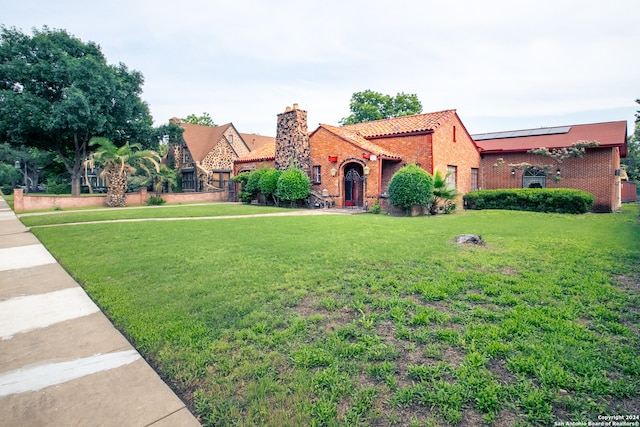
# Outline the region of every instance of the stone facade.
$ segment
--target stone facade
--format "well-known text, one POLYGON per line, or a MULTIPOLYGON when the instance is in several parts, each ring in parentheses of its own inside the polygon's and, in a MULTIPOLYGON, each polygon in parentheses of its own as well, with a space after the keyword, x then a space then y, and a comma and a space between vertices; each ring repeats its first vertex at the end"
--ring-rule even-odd
POLYGON ((234 162, 238 157, 248 154, 250 150, 240 134, 231 123, 215 127, 211 127, 188 124, 176 121, 185 130, 183 135, 185 143, 170 146, 170 155, 174 159, 173 164, 176 170, 181 173, 183 185, 183 191, 195 191, 214 192, 226 190, 229 181, 233 175, 234 162))
POLYGON ((275 168, 281 170, 285 170, 294 164, 308 174, 310 173, 310 146, 307 121, 307 111, 298 109, 298 105, 294 103, 293 108, 287 107, 286 112, 277 115, 277 130, 275 146, 275 168))

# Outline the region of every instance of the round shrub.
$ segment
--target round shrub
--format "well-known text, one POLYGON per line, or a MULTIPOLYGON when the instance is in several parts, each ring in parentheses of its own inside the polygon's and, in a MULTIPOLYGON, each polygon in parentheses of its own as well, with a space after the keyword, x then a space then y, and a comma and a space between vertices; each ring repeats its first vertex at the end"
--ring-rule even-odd
POLYGON ((300 169, 296 168, 290 168, 281 173, 277 183, 276 195, 279 199, 294 202, 298 200, 306 199, 310 194, 310 189, 311 185, 309 177, 300 169))
POLYGON ((243 191, 247 192, 247 193, 251 194, 252 198, 256 198, 260 191, 260 187, 259 183, 261 178, 269 169, 263 168, 262 169, 258 169, 250 172, 246 185, 243 187, 243 191))
POLYGON ((274 203, 277 204, 276 191, 277 191, 278 181, 279 178, 282 173, 282 171, 272 168, 270 168, 265 170, 265 171, 261 176, 258 184, 260 192, 266 197, 271 197, 274 199, 274 203))
POLYGON ((392 205, 404 209, 409 213, 414 206, 425 206, 432 200, 433 194, 433 180, 430 174, 415 164, 411 164, 402 168, 394 174, 389 185, 389 200, 392 205))

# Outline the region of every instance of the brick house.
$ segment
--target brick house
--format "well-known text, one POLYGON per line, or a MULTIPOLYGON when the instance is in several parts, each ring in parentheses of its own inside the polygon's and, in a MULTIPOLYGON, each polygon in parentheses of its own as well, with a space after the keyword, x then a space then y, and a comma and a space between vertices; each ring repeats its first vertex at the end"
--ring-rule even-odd
POLYGON ((170 121, 179 125, 184 129, 183 136, 184 144, 171 144, 169 152, 170 162, 182 177, 182 189, 186 192, 205 192, 226 191, 233 172, 233 163, 239 157, 259 148, 263 145, 272 142, 273 138, 250 134, 240 134, 232 123, 213 127, 197 125, 183 122, 179 119, 174 118, 170 121))
POLYGON ((627 121, 609 122, 491 133, 471 135, 481 149, 481 160, 482 178, 479 185, 484 189, 540 187, 553 188, 573 188, 583 190, 593 194, 595 198, 592 210, 596 212, 610 212, 619 209, 621 202, 620 158, 626 156, 627 144, 627 121), (597 143, 597 147, 587 148, 582 158, 576 157, 568 158, 561 161, 537 154, 531 154, 527 151, 544 147, 550 150, 567 148, 580 141, 597 143))
POLYGON ((388 209, 386 194, 391 177, 404 165, 414 163, 419 165, 432 175, 436 169, 445 174, 450 171, 449 183, 462 194, 478 188, 480 163, 478 148, 454 110, 449 110, 382 120, 339 127, 322 124, 311 133, 307 132, 307 112, 299 109, 295 103, 293 107, 278 115, 277 137, 273 145, 266 145, 259 151, 238 157, 235 162, 235 173, 263 167, 273 167, 284 170, 293 162, 310 175, 312 183, 312 193, 318 203, 338 207, 367 207, 379 199, 383 208, 388 209))

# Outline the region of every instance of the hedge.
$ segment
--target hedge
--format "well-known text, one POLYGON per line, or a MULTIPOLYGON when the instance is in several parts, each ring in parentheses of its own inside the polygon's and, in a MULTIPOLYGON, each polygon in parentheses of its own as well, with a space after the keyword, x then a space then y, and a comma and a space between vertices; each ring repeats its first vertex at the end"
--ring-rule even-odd
POLYGON ((541 212, 568 213, 576 214, 589 212, 593 204, 594 196, 590 193, 580 190, 563 188, 557 189, 514 189, 482 190, 470 192, 463 196, 464 205, 466 209, 494 209, 517 210, 541 212))

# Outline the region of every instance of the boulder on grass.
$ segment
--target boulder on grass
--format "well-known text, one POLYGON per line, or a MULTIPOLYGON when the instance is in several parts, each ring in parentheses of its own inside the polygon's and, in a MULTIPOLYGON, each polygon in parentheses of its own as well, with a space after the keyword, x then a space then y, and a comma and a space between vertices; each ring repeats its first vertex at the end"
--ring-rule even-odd
POLYGON ((456 236, 455 241, 458 244, 472 244, 480 246, 485 246, 485 242, 483 241, 482 237, 474 234, 464 234, 456 236))

